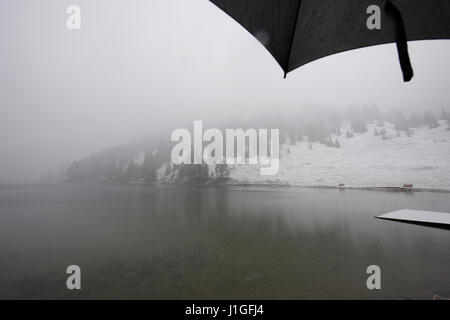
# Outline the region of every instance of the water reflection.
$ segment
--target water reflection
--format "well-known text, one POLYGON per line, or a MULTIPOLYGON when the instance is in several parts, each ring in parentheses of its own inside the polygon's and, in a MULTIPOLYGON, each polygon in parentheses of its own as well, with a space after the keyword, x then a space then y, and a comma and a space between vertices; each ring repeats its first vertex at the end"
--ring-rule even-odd
POLYGON ((448 231, 373 219, 374 215, 402 208, 449 211, 450 201, 446 194, 424 193, 398 193, 304 189, 242 188, 200 188, 64 185, 60 186, 0 188, 0 246, 1 262, 0 297, 41 298, 142 298, 236 299, 371 298, 401 298, 426 292, 446 291, 450 286, 450 235, 448 231), (70 264, 79 264, 83 271, 83 291, 74 293, 65 289, 65 268, 70 264), (382 291, 367 291, 365 269, 373 263, 382 268, 382 291))

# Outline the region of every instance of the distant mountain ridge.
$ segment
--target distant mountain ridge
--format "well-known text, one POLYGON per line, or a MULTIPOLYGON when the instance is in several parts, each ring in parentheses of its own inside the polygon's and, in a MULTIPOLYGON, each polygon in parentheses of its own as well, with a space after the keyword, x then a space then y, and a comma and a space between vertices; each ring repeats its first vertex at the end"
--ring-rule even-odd
MULTIPOLYGON (((169 158, 174 143, 169 141, 170 136, 161 139, 115 147, 74 162, 66 171, 65 180, 69 182, 82 182, 132 184, 284 184, 303 186, 336 186, 341 185, 357 187, 392 187, 407 184, 425 188, 439 188, 450 189, 450 168, 448 164, 450 157, 450 126, 447 112, 443 112, 439 122, 429 111, 422 116, 414 113, 408 118, 394 111, 384 117, 373 107, 364 109, 352 107, 348 109, 345 115, 340 115, 332 110, 316 119, 307 118, 296 122, 300 118, 288 117, 265 125, 280 128, 280 171, 275 177, 259 176, 259 166, 251 165, 174 165, 169 158)), ((262 127, 257 123, 246 127, 262 127)))

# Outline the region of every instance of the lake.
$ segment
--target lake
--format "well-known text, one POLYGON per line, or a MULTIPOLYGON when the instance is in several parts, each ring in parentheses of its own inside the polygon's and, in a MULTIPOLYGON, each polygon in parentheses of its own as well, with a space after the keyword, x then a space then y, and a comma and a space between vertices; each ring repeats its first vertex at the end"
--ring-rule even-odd
POLYGON ((396 299, 430 297, 435 294, 450 297, 450 231, 428 227, 375 219, 376 215, 402 208, 450 212, 450 198, 448 193, 396 192, 295 188, 243 187, 203 188, 167 186, 122 186, 59 184, 53 185, 0 185, 0 298, 45 299, 130 299, 396 299), (82 290, 69 291, 66 286, 66 268, 70 265, 80 265, 82 276, 82 290), (381 290, 368 290, 366 284, 368 265, 378 265, 381 269, 381 290))

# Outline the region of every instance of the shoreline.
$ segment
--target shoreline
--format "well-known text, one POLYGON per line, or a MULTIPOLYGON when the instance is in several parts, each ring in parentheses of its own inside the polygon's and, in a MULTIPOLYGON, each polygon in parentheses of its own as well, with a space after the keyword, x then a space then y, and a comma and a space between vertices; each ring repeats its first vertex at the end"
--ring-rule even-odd
POLYGON ((371 191, 394 192, 427 192, 446 193, 450 193, 450 189, 438 188, 430 188, 402 187, 390 187, 386 186, 382 187, 378 186, 338 186, 316 185, 311 186, 290 184, 288 183, 281 184, 275 183, 248 183, 235 181, 231 183, 226 183, 225 186, 257 187, 269 187, 292 188, 315 189, 324 189, 349 190, 362 190, 371 191))
POLYGON ((309 186, 307 185, 294 185, 296 184, 270 182, 266 183, 256 183, 244 182, 233 180, 229 180, 225 181, 209 181, 205 183, 171 183, 167 182, 163 183, 122 182, 111 182, 89 181, 77 181, 79 182, 70 181, 50 182, 44 183, 40 182, 31 184, 76 184, 99 185, 146 186, 169 186, 192 187, 201 187, 210 188, 215 187, 219 188, 224 187, 252 187, 261 188, 266 187, 284 189, 331 189, 344 191, 349 190, 360 190, 386 192, 407 192, 411 193, 418 192, 450 193, 450 189, 440 188, 408 187, 376 186, 338 186, 316 185, 309 186))

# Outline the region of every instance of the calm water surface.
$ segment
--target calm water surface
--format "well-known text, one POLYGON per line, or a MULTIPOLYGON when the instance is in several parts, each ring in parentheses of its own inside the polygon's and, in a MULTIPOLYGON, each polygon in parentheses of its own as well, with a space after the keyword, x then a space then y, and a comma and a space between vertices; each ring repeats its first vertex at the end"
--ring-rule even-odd
POLYGON ((375 219, 375 215, 404 208, 450 212, 450 195, 443 193, 400 193, 283 188, 200 188, 78 185, 2 185, 0 189, 0 298, 114 298, 171 299, 342 299, 352 298, 369 299, 393 299, 432 294, 450 296, 450 231, 375 219), (372 264, 380 265, 382 272, 382 290, 369 292, 366 287, 366 267, 372 264), (66 290, 66 267, 74 263, 82 268, 82 291, 66 290))

